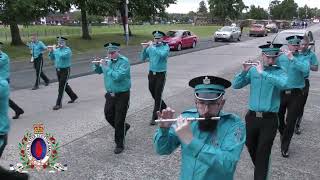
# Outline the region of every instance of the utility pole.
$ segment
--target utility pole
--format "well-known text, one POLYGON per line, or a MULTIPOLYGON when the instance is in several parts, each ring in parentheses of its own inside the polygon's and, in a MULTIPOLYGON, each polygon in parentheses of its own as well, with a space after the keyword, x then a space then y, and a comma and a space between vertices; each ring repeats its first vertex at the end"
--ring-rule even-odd
POLYGON ((126 0, 125 5, 125 34, 126 46, 128 46, 129 42, 129 33, 128 18, 128 8, 129 0, 126 0))
POLYGON ((307 19, 308 7, 307 5, 306 8, 305 19, 307 19))

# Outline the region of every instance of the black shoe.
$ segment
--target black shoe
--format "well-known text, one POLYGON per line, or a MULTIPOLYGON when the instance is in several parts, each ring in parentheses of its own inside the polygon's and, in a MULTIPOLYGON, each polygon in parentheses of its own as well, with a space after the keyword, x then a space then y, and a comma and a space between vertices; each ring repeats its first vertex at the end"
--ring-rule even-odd
POLYGON ((53 110, 59 110, 61 107, 61 105, 55 105, 53 108, 53 110))
POLYGON ((289 155, 288 151, 285 151, 281 150, 281 153, 284 158, 288 158, 289 156, 289 155))
POLYGON ((20 115, 24 114, 24 111, 22 110, 17 112, 16 112, 15 116, 12 117, 12 119, 18 119, 20 115))
POLYGON ((157 125, 156 124, 155 120, 151 120, 150 123, 151 126, 157 125))
POLYGON ((296 127, 295 130, 295 134, 300 135, 301 134, 301 130, 300 127, 296 127))
POLYGON ((125 147, 116 147, 114 151, 115 154, 119 154, 123 152, 124 148, 125 147))
POLYGON ((69 102, 68 100, 69 105, 70 103, 74 103, 77 98, 78 100, 78 97, 77 97, 73 99, 72 98, 69 102))
POLYGON ((12 180, 10 179, 19 180, 27 180, 29 179, 29 175, 25 173, 20 173, 16 171, 7 170, 1 167, 0 168, 0 177, 1 179, 5 179, 12 180))
POLYGON ((131 127, 130 124, 126 124, 125 134, 126 136, 127 132, 130 128, 131 127))
POLYGON ((47 81, 47 83, 46 81, 44 85, 47 86, 50 84, 50 81, 47 81))
POLYGON ((31 89, 34 90, 40 89, 39 88, 39 86, 35 86, 31 89))

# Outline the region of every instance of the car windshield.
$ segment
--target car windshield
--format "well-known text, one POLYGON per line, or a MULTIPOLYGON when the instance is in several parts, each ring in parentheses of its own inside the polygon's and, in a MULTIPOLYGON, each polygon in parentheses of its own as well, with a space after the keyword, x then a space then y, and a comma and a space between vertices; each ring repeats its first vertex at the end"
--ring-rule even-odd
POLYGON ((166 35, 170 37, 178 37, 182 35, 182 31, 168 31, 166 35))
POLYGON ((250 27, 255 28, 262 28, 262 25, 259 25, 255 24, 257 25, 253 25, 250 27))
POLYGON ((221 28, 221 31, 232 31, 232 28, 230 27, 226 27, 228 26, 221 28))
POLYGON ((287 42, 286 37, 294 35, 298 35, 302 36, 304 35, 303 33, 293 32, 286 32, 282 33, 278 33, 276 37, 273 39, 272 44, 287 44, 287 42))

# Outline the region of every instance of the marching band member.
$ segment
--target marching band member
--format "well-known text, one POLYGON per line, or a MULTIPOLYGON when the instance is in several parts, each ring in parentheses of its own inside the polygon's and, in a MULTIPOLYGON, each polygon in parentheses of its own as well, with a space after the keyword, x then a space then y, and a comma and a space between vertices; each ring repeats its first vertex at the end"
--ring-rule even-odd
MULTIPOLYGON (((181 180, 198 179, 216 179, 231 180, 233 178, 237 163, 240 157, 246 137, 245 126, 242 120, 237 116, 231 113, 223 112, 222 109, 225 103, 224 95, 225 89, 231 86, 230 82, 222 78, 211 76, 203 76, 192 79, 188 85, 195 89, 195 101, 196 109, 184 111, 178 119, 176 125, 171 122, 159 122, 159 127, 156 132, 154 138, 154 146, 157 153, 161 155, 166 155, 170 154, 181 145, 182 160, 180 178, 181 180), (192 118, 203 117, 207 120, 197 121, 188 121, 184 118, 192 118), (220 116, 220 120, 210 120, 210 118, 220 116)), ((174 111, 169 107, 157 113, 160 119, 169 119, 173 117, 174 111)))
POLYGON ((73 91, 70 86, 69 87, 68 81, 70 74, 71 60, 72 52, 70 48, 66 46, 66 42, 67 38, 61 37, 57 37, 58 41, 58 45, 57 49, 49 48, 49 58, 53 61, 56 68, 56 71, 59 84, 58 93, 58 97, 56 103, 56 104, 53 108, 53 110, 57 110, 61 108, 62 108, 62 100, 64 91, 68 94, 71 100, 67 102, 70 103, 74 103, 77 98, 78 100, 78 97, 73 91))
POLYGON ((96 73, 104 75, 104 83, 106 92, 105 96, 106 100, 104 110, 105 118, 109 123, 115 130, 115 139, 116 147, 114 151, 115 154, 119 154, 124 150, 125 140, 125 136, 131 125, 125 122, 127 112, 129 107, 130 91, 131 86, 130 65, 127 57, 119 54, 119 50, 120 44, 116 43, 108 43, 104 45, 107 51, 109 60, 108 62, 104 59, 94 65, 94 69, 96 73))
POLYGON ((277 64, 287 72, 288 77, 287 84, 285 88, 281 93, 280 107, 278 117, 279 115, 279 130, 281 137, 281 152, 282 156, 286 158, 289 157, 289 147, 299 113, 303 103, 303 95, 302 90, 305 85, 304 75, 308 72, 310 67, 309 62, 305 61, 303 56, 299 52, 301 40, 303 39, 303 36, 298 36, 296 35, 287 37, 289 51, 286 51, 285 54, 280 55, 278 59, 277 64))
MULTIPOLYGON (((3 44, 4 43, 0 42, 0 78, 5 79, 10 83, 10 78, 9 80, 10 72, 10 61, 9 56, 5 53, 1 51, 3 44)), ((18 119, 24 112, 24 110, 20 107, 13 101, 9 98, 9 104, 10 108, 14 110, 15 114, 12 118, 14 119, 18 119)))
POLYGON ((158 31, 154 31, 153 33, 154 39, 153 43, 151 40, 148 44, 143 45, 143 49, 141 53, 140 58, 143 62, 144 61, 149 58, 149 72, 148 76, 149 86, 149 90, 154 100, 154 107, 151 122, 150 120, 150 125, 155 125, 155 119, 157 119, 157 111, 164 109, 167 107, 166 103, 162 99, 162 93, 164 89, 166 78, 167 65, 167 61, 169 54, 170 49, 168 45, 163 42, 163 36, 165 36, 165 33, 158 31))
POLYGON ((281 90, 285 87, 287 80, 287 74, 280 67, 275 65, 280 50, 281 44, 267 44, 258 47, 262 49, 262 62, 258 61, 256 65, 249 65, 245 62, 243 65, 243 69, 241 73, 237 74, 234 79, 232 85, 234 89, 239 89, 244 87, 250 83, 250 92, 249 109, 245 117, 246 123, 246 144, 253 163, 255 167, 254 170, 254 180, 267 180, 271 151, 274 139, 276 135, 278 127, 278 113, 280 105, 280 96, 281 90))
POLYGON ((43 69, 43 52, 48 49, 47 48, 45 44, 37 39, 37 35, 35 34, 34 34, 31 36, 32 42, 29 44, 28 45, 31 50, 31 54, 32 54, 34 68, 36 71, 36 81, 33 88, 31 89, 34 90, 39 89, 40 80, 40 76, 44 81, 46 86, 50 85, 49 84, 49 80, 47 76, 44 73, 42 67, 43 69))
MULTIPOLYGON (((0 158, 2 155, 4 150, 6 145, 7 145, 8 135, 10 127, 10 122, 8 116, 8 105, 10 88, 9 85, 8 80, 7 78, 2 76, 3 68, 3 66, 0 71, 1 71, 0 82, 0 158)), ((17 172, 8 171, 0 166, 0 179, 12 179, 23 180, 28 179, 28 175, 26 174, 21 174, 17 172)), ((0 66, 2 66, 2 58, 0 58, 0 66)), ((3 55, 1 51, 1 56, 5 56, 3 55)), ((1 47, 2 43, 1 43, 0 44, 1 47)))
POLYGON ((10 126, 10 122, 8 116, 8 106, 9 94, 10 90, 8 81, 2 77, 0 77, 0 119, 0 158, 2 154, 7 143, 8 134, 10 126))
POLYGON ((318 71, 318 67, 319 63, 316 55, 309 47, 309 38, 306 36, 305 36, 302 42, 301 46, 301 50, 302 54, 306 60, 310 63, 310 69, 305 75, 305 86, 303 89, 303 106, 299 114, 295 128, 295 133, 297 134, 301 134, 300 124, 301 124, 302 119, 304 111, 304 107, 306 103, 308 97, 310 84, 309 79, 310 70, 312 71, 318 71))

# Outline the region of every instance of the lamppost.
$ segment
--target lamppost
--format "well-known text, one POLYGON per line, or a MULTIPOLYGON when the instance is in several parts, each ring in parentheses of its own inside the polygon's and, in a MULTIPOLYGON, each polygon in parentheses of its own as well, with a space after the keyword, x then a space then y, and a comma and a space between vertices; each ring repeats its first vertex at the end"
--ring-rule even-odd
POLYGON ((129 42, 129 33, 128 18, 128 8, 129 0, 126 0, 125 5, 125 34, 126 46, 128 46, 129 42))

